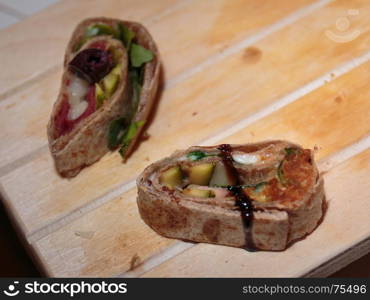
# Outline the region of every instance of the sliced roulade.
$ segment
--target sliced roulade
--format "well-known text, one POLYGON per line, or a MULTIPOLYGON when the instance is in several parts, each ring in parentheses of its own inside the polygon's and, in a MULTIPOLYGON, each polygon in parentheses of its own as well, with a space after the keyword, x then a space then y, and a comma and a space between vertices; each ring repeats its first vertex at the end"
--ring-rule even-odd
POLYGON ((147 167, 137 180, 138 192, 137 204, 142 218, 150 227, 160 234, 172 238, 225 245, 250 249, 273 250, 284 250, 288 245, 312 232, 323 217, 325 206, 323 180, 316 167, 312 151, 286 141, 268 141, 254 144, 234 145, 225 144, 212 147, 192 147, 184 151, 180 151, 147 167))
POLYGON ((47 131, 50 149, 55 161, 56 168, 61 175, 67 177, 75 176, 82 168, 95 162, 110 150, 120 148, 121 155, 125 158, 131 153, 153 106, 158 84, 160 67, 158 50, 151 36, 143 26, 137 23, 105 18, 93 18, 82 21, 76 28, 67 47, 64 62, 64 69, 60 91, 53 108, 47 131))

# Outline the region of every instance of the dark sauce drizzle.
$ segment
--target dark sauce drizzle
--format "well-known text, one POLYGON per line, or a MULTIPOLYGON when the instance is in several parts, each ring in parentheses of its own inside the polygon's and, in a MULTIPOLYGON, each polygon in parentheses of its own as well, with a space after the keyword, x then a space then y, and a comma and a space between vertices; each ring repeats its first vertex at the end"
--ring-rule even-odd
POLYGON ((221 151, 221 156, 226 169, 227 174, 232 180, 235 184, 235 186, 227 186, 228 190, 234 195, 235 199, 235 205, 239 207, 241 212, 241 216, 244 224, 246 245, 246 249, 252 251, 256 249, 253 243, 251 231, 251 226, 253 219, 253 211, 252 200, 244 191, 241 187, 242 183, 240 179, 239 174, 233 164, 233 160, 231 155, 232 147, 228 144, 221 144, 217 149, 221 151))

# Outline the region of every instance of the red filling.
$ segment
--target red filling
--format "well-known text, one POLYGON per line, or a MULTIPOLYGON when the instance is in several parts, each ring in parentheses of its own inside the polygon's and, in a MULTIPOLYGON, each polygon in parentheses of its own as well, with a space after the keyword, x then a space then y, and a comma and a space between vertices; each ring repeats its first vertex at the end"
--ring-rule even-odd
POLYGON ((63 99, 59 113, 55 116, 55 129, 56 137, 63 135, 71 131, 77 123, 88 116, 94 112, 96 108, 95 91, 95 86, 91 85, 88 90, 86 97, 88 104, 86 109, 77 119, 73 120, 68 120, 68 114, 70 109, 70 105, 68 101, 67 95, 63 95, 63 99))
MULTIPOLYGON (((59 113, 55 117, 55 139, 71 131, 75 126, 79 122, 91 114, 96 110, 95 85, 90 85, 87 93, 86 98, 88 105, 86 109, 81 116, 74 120, 69 120, 68 115, 70 107, 68 100, 68 96, 64 93, 62 102, 59 113)), ((91 44, 88 48, 93 48, 107 51, 107 45, 108 45, 106 41, 98 41, 91 44)), ((68 86, 70 83, 70 79, 67 79, 65 83, 68 86)))
POLYGON ((93 43, 89 46, 89 48, 93 48, 103 50, 107 50, 107 45, 106 41, 97 41, 93 43))

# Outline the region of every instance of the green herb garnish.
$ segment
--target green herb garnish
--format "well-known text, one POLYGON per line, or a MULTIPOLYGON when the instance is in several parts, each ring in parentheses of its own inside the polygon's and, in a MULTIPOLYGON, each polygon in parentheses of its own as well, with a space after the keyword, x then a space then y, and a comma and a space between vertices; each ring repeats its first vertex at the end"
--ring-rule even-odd
POLYGON ((140 67, 145 63, 151 61, 153 58, 153 53, 149 50, 135 43, 132 43, 130 51, 130 57, 131 65, 134 67, 140 67))

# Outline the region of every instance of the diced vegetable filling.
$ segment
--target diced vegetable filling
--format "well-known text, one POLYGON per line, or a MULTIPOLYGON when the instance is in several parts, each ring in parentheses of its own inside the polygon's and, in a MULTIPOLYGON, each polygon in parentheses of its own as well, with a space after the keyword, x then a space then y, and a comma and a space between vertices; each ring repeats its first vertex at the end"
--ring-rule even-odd
MULTIPOLYGON (((71 131, 75 126, 79 122, 93 113, 101 107, 113 96, 119 85, 122 75, 122 50, 109 45, 108 41, 100 40, 90 44, 88 48, 78 52, 68 64, 69 76, 65 83, 67 87, 60 106, 60 110, 55 119, 55 134, 57 138, 71 131)), ((138 44, 136 40, 136 33, 122 23, 112 24, 98 23, 86 27, 85 33, 73 48, 74 52, 78 51, 93 37, 106 35, 120 41, 126 49, 129 59, 128 76, 133 90, 132 95, 132 111, 123 117, 112 121, 110 127, 107 144, 111 150, 120 146, 120 152, 123 157, 128 146, 146 121, 133 121, 139 104, 145 69, 145 64, 153 60, 154 55, 151 51, 138 44)))
MULTIPOLYGON (((229 191, 234 187, 240 187, 248 197, 253 200, 261 203, 270 201, 289 202, 302 198, 306 191, 313 183, 313 168, 310 150, 295 148, 284 148, 277 154, 278 159, 273 164, 272 171, 276 175, 256 183, 242 182, 242 185, 236 185, 236 180, 229 173, 219 153, 198 150, 190 152, 178 160, 177 164, 161 171, 159 178, 159 183, 170 189, 178 191, 189 197, 204 198, 208 198, 217 197, 217 191, 221 189, 225 190, 221 197, 233 196, 229 191)), ((268 159, 267 156, 251 153, 246 154, 232 153, 233 164, 241 167, 260 163, 263 164, 263 159, 268 159), (250 157, 259 157, 258 162, 250 157)))

